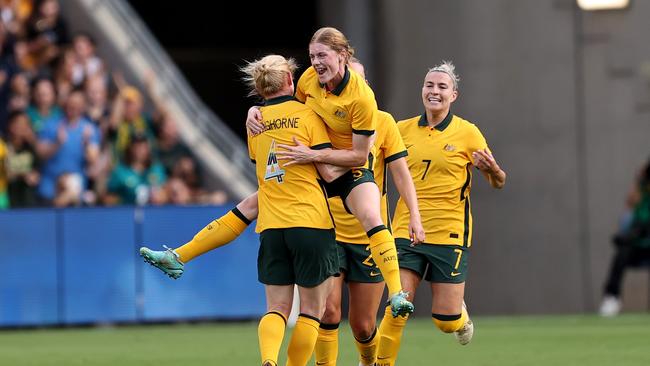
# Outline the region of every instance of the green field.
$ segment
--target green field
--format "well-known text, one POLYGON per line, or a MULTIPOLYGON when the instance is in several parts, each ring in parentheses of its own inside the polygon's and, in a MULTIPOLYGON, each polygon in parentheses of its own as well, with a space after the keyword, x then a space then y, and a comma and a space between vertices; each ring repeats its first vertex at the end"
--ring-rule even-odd
MULTIPOLYGON (((472 343, 464 347, 456 344, 453 336, 442 334, 426 319, 408 321, 398 365, 497 365, 501 366, 518 365, 589 365, 650 365, 650 315, 623 315, 613 319, 604 319, 592 316, 504 317, 475 317, 476 332, 472 343)), ((0 364, 13 366, 32 365, 44 366, 51 365, 102 365, 109 366, 154 365, 159 366, 170 365, 259 365, 255 323, 228 324, 153 326, 79 329, 0 331, 0 364)), ((339 365, 357 365, 349 328, 345 324, 342 328, 339 365)))

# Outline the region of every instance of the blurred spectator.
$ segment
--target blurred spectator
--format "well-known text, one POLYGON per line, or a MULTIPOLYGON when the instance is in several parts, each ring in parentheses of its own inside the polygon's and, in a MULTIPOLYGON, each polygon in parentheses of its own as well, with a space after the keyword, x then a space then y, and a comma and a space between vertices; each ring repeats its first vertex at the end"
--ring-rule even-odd
POLYGON ((184 181, 175 177, 173 177, 168 180, 166 185, 165 185, 166 203, 176 205, 187 205, 193 203, 192 194, 189 188, 184 181))
POLYGON ((171 176, 176 166, 182 158, 189 158, 194 161, 193 153, 188 149, 186 145, 181 142, 175 122, 169 115, 165 115, 161 122, 158 137, 158 152, 161 162, 165 168, 166 173, 171 176))
POLYGON ((43 65, 48 64, 57 57, 59 56, 61 46, 69 43, 69 38, 67 25, 60 15, 60 6, 58 0, 41 0, 36 7, 36 11, 32 15, 27 25, 27 38, 29 42, 28 47, 29 51, 36 59, 38 65, 43 65))
POLYGON ((8 112, 8 106, 11 93, 11 80, 16 73, 20 71, 13 55, 10 51, 10 47, 6 47, 9 41, 9 37, 6 32, 2 23, 0 21, 0 42, 3 42, 0 46, 0 132, 4 131, 6 127, 6 123, 8 112))
POLYGON ((27 116, 24 112, 14 112, 9 116, 7 140, 7 170, 9 179, 8 190, 10 206, 14 208, 21 207, 29 207, 38 205, 37 196, 37 187, 40 180, 38 155, 36 153, 36 140, 27 116))
POLYGON ((11 82, 11 94, 8 107, 8 112, 18 111, 22 111, 26 110, 30 103, 31 90, 29 82, 27 76, 23 73, 17 73, 12 77, 11 82))
POLYGON ((91 121, 99 128, 102 137, 99 155, 96 161, 87 171, 91 184, 90 185, 99 197, 103 197, 106 192, 107 181, 113 167, 113 151, 109 142, 110 138, 109 122, 110 112, 108 101, 108 94, 106 82, 102 77, 94 76, 86 80, 85 85, 85 90, 88 102, 85 115, 91 121))
POLYGON ((59 177, 65 173, 77 175, 83 189, 85 189, 86 181, 85 170, 86 164, 92 164, 98 156, 100 138, 99 133, 95 126, 83 116, 85 109, 85 95, 80 91, 72 91, 66 103, 63 118, 48 121, 39 135, 37 150, 39 156, 43 161, 42 175, 38 190, 41 197, 48 201, 52 201, 55 195, 56 185, 59 177))
POLYGON ((130 86, 120 88, 120 92, 116 98, 111 113, 111 127, 114 132, 114 140, 112 141, 117 159, 122 160, 125 158, 125 151, 131 140, 136 135, 145 136, 151 144, 153 141, 153 123, 150 117, 143 112, 143 96, 137 88, 130 86))
POLYGON ((110 203, 132 204, 143 205, 149 203, 164 203, 165 200, 162 185, 165 183, 166 177, 163 166, 152 157, 152 152, 149 140, 145 135, 136 134, 130 137, 130 142, 126 150, 124 162, 119 162, 117 166, 112 173, 108 183, 108 191, 115 196, 108 200, 110 203))
POLYGON ((9 203, 7 189, 7 177, 6 164, 7 150, 3 140, 0 136, 0 210, 6 209, 9 207, 9 203))
POLYGON ((627 204, 629 212, 623 219, 618 233, 614 236, 613 241, 615 245, 615 254, 612 260, 608 277, 605 287, 603 301, 600 308, 600 315, 605 316, 616 316, 621 310, 621 287, 625 270, 630 267, 642 265, 650 265, 650 160, 641 171, 632 190, 628 195, 627 204))
POLYGON ((83 33, 77 33, 73 39, 73 47, 75 58, 75 62, 72 71, 72 80, 74 85, 77 86, 81 85, 86 79, 93 77, 104 77, 104 62, 95 53, 96 45, 94 40, 89 34, 83 33))
POLYGON ((12 35, 17 35, 21 36, 24 32, 24 25, 31 14, 33 9, 33 0, 0 0, 0 19, 7 29, 12 35))
POLYGON ((105 79, 99 76, 94 76, 86 79, 84 86, 88 102, 86 112, 87 118, 93 122, 100 130, 102 132, 102 136, 106 136, 109 132, 110 114, 107 85, 105 79))
POLYGON ((74 75, 75 58, 74 51, 70 49, 65 49, 58 60, 54 76, 54 82, 58 97, 57 104, 63 105, 71 91, 76 88, 75 87, 73 73, 74 75))
POLYGON ((27 42, 23 40, 18 40, 14 43, 13 50, 13 56, 16 64, 18 68, 27 74, 31 77, 33 77, 37 75, 39 71, 37 61, 31 54, 29 51, 27 42))
POLYGON ((37 134, 42 130, 46 122, 52 119, 60 119, 63 114, 62 110, 56 103, 56 95, 53 82, 49 79, 45 78, 35 80, 33 88, 33 103, 27 108, 26 112, 29 117, 33 129, 37 134))

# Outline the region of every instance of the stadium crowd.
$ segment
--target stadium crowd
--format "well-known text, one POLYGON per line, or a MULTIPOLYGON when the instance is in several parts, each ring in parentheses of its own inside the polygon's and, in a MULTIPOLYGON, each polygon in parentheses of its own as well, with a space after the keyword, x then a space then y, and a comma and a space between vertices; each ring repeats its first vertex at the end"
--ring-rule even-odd
POLYGON ((145 76, 146 93, 127 83, 119 71, 114 70, 96 53, 96 44, 91 34, 81 33, 70 34, 66 20, 61 17, 59 0, 0 0, 0 209, 24 207, 49 206, 58 207, 130 204, 145 205, 206 203, 223 204, 227 198, 222 191, 210 192, 204 189, 200 166, 190 150, 181 141, 173 118, 153 93, 155 79, 152 73, 145 76), (155 108, 150 112, 145 110, 146 96, 151 99, 155 108))

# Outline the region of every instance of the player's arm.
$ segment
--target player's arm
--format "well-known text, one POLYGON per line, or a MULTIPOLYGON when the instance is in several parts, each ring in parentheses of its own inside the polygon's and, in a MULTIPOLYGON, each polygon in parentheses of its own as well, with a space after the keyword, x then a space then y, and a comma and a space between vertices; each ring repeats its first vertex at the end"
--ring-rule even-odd
POLYGON ((372 145, 372 136, 352 134, 352 149, 328 150, 314 150, 301 143, 294 137, 294 145, 278 144, 279 148, 284 149, 276 153, 279 160, 287 161, 284 165, 315 163, 325 163, 345 167, 357 167, 365 164, 372 145))
POLYGON ((401 157, 388 163, 388 168, 390 169, 393 181, 399 193, 409 210, 410 215, 409 230, 409 235, 413 244, 419 244, 425 240, 425 232, 421 222, 416 192, 408 166, 404 157, 401 157))
POLYGON ((506 172, 501 169, 499 165, 490 152, 488 148, 484 149, 479 149, 472 153, 474 164, 481 172, 482 174, 493 188, 500 189, 505 185, 506 179, 506 172))

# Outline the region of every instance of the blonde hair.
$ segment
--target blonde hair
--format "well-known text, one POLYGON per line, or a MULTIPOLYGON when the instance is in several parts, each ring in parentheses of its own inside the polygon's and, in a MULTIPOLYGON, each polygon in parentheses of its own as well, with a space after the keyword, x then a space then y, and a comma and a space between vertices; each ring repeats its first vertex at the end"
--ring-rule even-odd
POLYGON ((317 30, 312 37, 310 44, 315 43, 320 43, 329 47, 338 53, 343 54, 346 65, 354 55, 354 48, 350 45, 348 40, 342 32, 335 28, 331 27, 324 27, 317 30))
POLYGON ((433 67, 428 70, 427 74, 433 72, 441 72, 447 74, 451 79, 453 83, 453 89, 458 91, 458 85, 460 80, 459 76, 455 73, 455 65, 450 61, 443 60, 442 63, 433 67))
POLYGON ((240 69, 245 75, 242 79, 250 89, 249 96, 258 95, 264 98, 277 93, 285 86, 286 76, 287 72, 292 75, 298 66, 292 58, 286 59, 282 56, 278 55, 268 55, 260 59, 248 63, 240 69))

